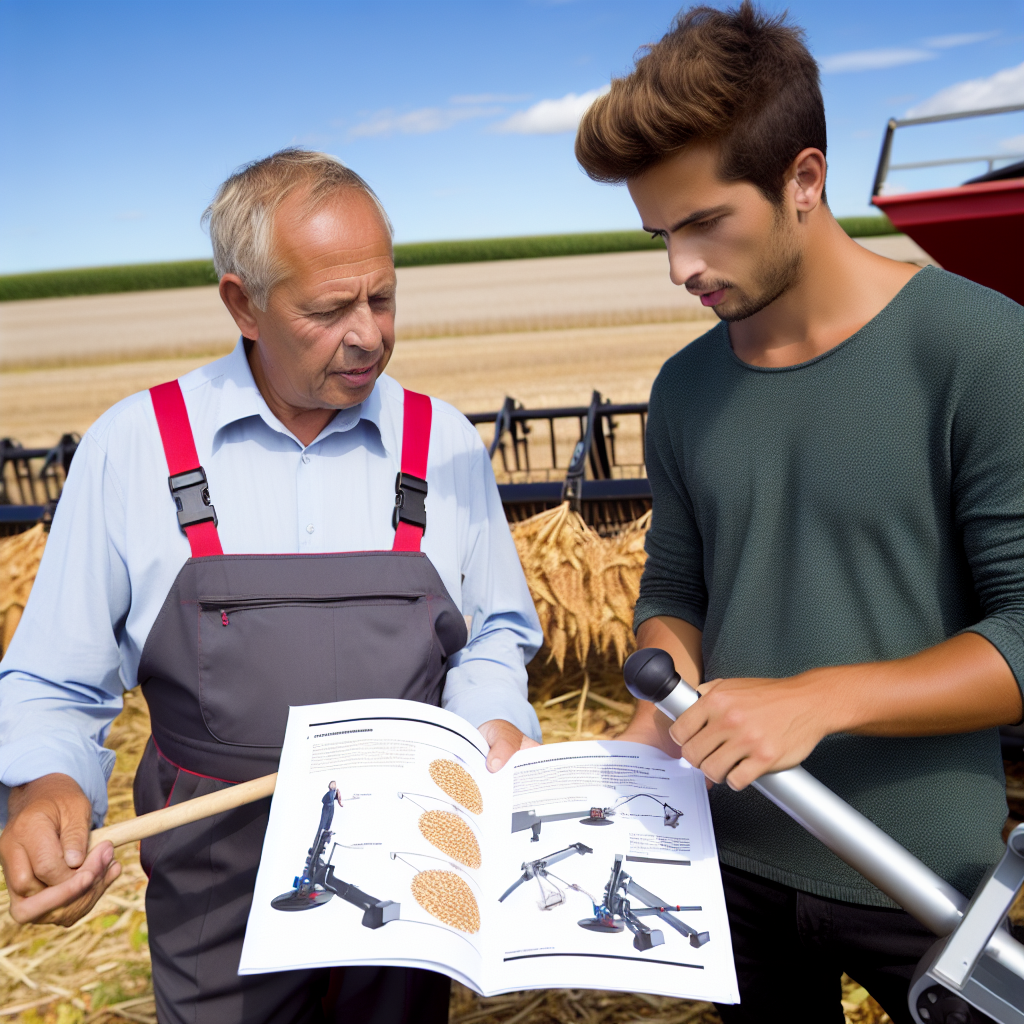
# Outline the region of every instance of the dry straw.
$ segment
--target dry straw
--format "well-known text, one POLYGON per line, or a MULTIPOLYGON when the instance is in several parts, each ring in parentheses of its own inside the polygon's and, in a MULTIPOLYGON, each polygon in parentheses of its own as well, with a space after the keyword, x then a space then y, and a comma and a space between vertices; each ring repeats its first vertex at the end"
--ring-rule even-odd
POLYGON ((633 610, 646 557, 643 546, 650 519, 649 512, 615 537, 603 538, 587 524, 567 503, 515 525, 513 535, 545 636, 548 657, 562 672, 567 662, 585 668, 592 653, 619 666, 636 647, 632 629, 633 610))
MULTIPOLYGON (((68 930, 50 926, 17 926, 9 916, 6 890, 0 888, 0 1024, 112 1024, 127 1021, 155 1024, 144 903, 146 879, 139 866, 136 847, 117 851, 125 872, 86 918, 68 930)), ((595 566, 608 565, 589 530, 563 507, 521 524, 514 531, 550 648, 530 665, 530 695, 546 741, 615 737, 630 719, 633 706, 615 663, 630 646, 617 649, 606 626, 604 650, 614 654, 610 665, 589 623, 605 621, 605 613, 594 616, 595 602, 547 581, 564 558, 585 580, 594 578, 595 566), (555 657, 551 623, 559 624, 558 611, 548 597, 575 595, 575 604, 562 613, 561 659, 555 657), (539 549, 536 539, 546 525, 558 551, 570 551, 572 558, 539 549), (579 613, 588 624, 586 648, 568 629, 579 613)), ((451 1024, 520 1024, 648 1022, 652 1024, 721 1024, 712 1006, 642 994, 576 990, 526 991, 486 999, 457 984, 452 987, 451 1024)), ((150 731, 146 704, 137 691, 125 695, 125 708, 112 727, 106 746, 116 751, 117 762, 109 787, 111 823, 132 817, 132 780, 150 731)), ((0 542, 0 607, 8 640, 24 605, 46 539, 41 527, 0 542)), ((426 903, 460 909, 459 925, 471 931, 479 927, 479 910, 471 891, 454 872, 422 872, 412 880, 426 903), (452 902, 447 893, 461 891, 450 879, 455 878, 466 890, 452 902)), ((886 1024, 890 1019, 859 985, 844 977, 843 1007, 847 1024, 886 1024)), ((442 790, 476 814, 483 810, 478 787, 460 765, 449 761, 433 763, 455 768, 433 776, 442 790)), ((643 561, 642 542, 646 523, 641 521, 620 540, 626 565, 618 565, 620 582, 634 595, 643 561)), ((1014 814, 1024 817, 1024 763, 1007 762, 1008 794, 1014 814)), ((779 1020, 786 1016, 787 990, 779 980, 779 1020)), ((632 604, 616 621, 629 626, 632 604)), ((1013 917, 1024 924, 1024 900, 1013 917)))
POLYGON ((19 622, 35 577, 46 541, 44 527, 40 524, 25 532, 0 540, 0 653, 5 652, 19 622))

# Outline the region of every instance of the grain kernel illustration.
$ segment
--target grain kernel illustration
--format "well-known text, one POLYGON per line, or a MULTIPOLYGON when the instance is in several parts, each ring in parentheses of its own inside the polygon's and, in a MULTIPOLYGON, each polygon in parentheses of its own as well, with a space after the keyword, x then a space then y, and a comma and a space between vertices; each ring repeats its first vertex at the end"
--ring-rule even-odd
POLYGON ((479 788, 473 778, 463 767, 452 761, 444 759, 438 759, 431 762, 428 769, 431 777, 437 786, 456 802, 478 816, 483 810, 482 796, 479 788))
POLYGON ((415 875, 410 884, 412 894, 423 909, 436 918, 453 928, 470 933, 476 933, 480 926, 479 908, 473 893, 465 881, 453 872, 440 870, 426 870, 415 875))
POLYGON ((481 851, 476 838, 469 826, 459 815, 446 811, 432 810, 423 813, 418 820, 419 831, 431 844, 468 868, 478 869, 481 865, 481 851))

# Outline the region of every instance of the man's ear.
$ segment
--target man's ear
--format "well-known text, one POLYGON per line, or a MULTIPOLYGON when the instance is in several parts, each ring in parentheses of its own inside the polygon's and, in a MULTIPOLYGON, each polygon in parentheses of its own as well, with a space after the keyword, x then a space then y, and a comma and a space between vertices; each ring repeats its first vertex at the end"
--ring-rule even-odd
POLYGON ((787 172, 787 180, 798 214, 805 214, 816 208, 819 204, 824 191, 827 167, 824 154, 816 148, 808 148, 800 151, 787 172))
POLYGON ((219 284, 219 294, 230 315, 231 315, 243 337, 254 341, 259 340, 259 326, 255 315, 256 309, 252 301, 249 297, 241 280, 236 274, 227 273, 221 278, 219 284))

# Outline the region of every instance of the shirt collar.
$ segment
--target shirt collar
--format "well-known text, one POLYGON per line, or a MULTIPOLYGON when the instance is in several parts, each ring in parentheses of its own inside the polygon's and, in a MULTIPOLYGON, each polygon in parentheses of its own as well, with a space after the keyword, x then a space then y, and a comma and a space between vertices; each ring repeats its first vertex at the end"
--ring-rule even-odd
MULTIPOLYGON (((214 434, 234 423, 252 417, 259 417, 273 430, 292 438, 301 448, 301 443, 273 413, 257 387, 246 355, 244 339, 240 338, 234 350, 220 362, 218 369, 222 378, 219 406, 214 424, 214 434)), ((391 424, 385 422, 383 392, 390 380, 381 375, 369 397, 361 404, 338 412, 309 447, 313 446, 329 435, 350 430, 362 421, 373 424, 379 433, 386 452, 393 457, 396 451, 394 433, 391 424)))

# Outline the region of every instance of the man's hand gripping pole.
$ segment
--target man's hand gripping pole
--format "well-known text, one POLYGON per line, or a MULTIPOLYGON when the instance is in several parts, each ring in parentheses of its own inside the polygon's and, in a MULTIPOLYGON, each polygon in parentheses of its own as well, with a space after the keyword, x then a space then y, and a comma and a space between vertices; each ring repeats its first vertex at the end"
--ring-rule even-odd
MULTIPOLYGON (((986 998, 970 975, 985 960, 994 961, 997 980, 1005 968, 1012 1001, 1008 1003, 997 994, 982 1009, 997 1021, 1024 1024, 1024 1001, 1017 999, 1017 985, 1024 994, 1024 947, 1000 926, 1017 891, 1005 878, 1024 877, 1024 824, 1012 831, 1003 860, 983 882, 970 905, 967 899, 877 826, 800 766, 760 777, 753 786, 824 845, 941 938, 956 933, 948 942, 939 942, 926 957, 911 989, 911 1011, 919 1021, 937 1020, 936 1015, 919 1017, 914 996, 928 987, 929 976, 973 1003, 986 998), (954 951, 956 964, 948 963, 954 951)), ((680 678, 669 653, 656 648, 644 648, 630 656, 623 667, 626 685, 633 697, 652 703, 673 721, 699 700, 699 693, 680 678)))

